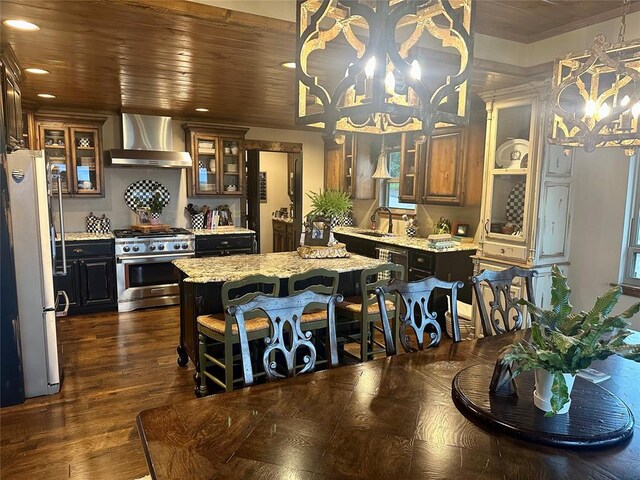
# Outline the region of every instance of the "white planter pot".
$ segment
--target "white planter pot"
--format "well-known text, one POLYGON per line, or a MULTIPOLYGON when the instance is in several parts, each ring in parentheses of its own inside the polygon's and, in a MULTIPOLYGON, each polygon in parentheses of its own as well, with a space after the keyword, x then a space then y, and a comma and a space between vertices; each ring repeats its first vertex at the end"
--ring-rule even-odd
MULTIPOLYGON (((546 412, 552 411, 550 401, 552 394, 551 389, 553 381, 553 374, 546 370, 542 369, 537 369, 534 371, 535 379, 535 389, 533 393, 534 403, 538 408, 546 412)), ((564 378, 566 383, 569 395, 570 397, 575 379, 575 375, 563 373, 564 378)), ((571 405, 571 399, 569 396, 569 400, 557 414, 565 414, 568 412, 571 405)))

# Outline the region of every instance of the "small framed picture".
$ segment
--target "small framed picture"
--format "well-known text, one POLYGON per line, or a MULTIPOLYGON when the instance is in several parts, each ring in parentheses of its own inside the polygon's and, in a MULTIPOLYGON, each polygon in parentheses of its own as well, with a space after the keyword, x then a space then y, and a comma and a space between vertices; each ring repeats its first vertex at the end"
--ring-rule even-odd
POLYGON ((468 236, 469 228, 469 224, 466 224, 460 223, 456 225, 455 232, 454 234, 458 236, 468 236))
POLYGON ((267 173, 265 172, 259 172, 259 194, 260 202, 262 203, 266 203, 267 201, 267 173))

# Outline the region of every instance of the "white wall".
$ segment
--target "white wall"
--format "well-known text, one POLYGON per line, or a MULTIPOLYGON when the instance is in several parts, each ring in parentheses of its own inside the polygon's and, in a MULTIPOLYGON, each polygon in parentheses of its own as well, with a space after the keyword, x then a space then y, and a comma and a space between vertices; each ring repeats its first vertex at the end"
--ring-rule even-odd
MULTIPOLYGON (((572 289, 572 303, 575 310, 590 310, 597 297, 610 288, 610 284, 620 281, 620 266, 624 243, 623 234, 630 168, 630 160, 619 148, 604 148, 589 154, 577 149, 574 170, 575 206, 572 218, 572 227, 570 243, 570 266, 568 272, 569 283, 572 289)), ((640 299, 622 295, 617 311, 621 311, 640 299)), ((640 313, 632 319, 634 329, 640 329, 640 313)))
POLYGON ((287 169, 288 154, 284 153, 267 152, 260 152, 259 161, 259 172, 266 172, 267 188, 267 203, 260 203, 260 210, 261 214, 260 223, 260 253, 269 253, 273 252, 273 232, 271 215, 273 211, 277 210, 283 207, 288 208, 290 204, 290 199, 288 194, 287 169))
MULTIPOLYGON (((70 232, 86 231, 85 218, 91 212, 100 216, 104 214, 111 219, 112 228, 128 228, 136 220, 135 215, 126 205, 123 199, 124 191, 132 182, 143 179, 151 179, 159 182, 167 188, 172 196, 170 202, 163 212, 162 221, 173 226, 182 227, 190 227, 190 221, 184 210, 187 204, 192 203, 200 206, 207 205, 214 207, 221 204, 229 204, 236 225, 240 225, 240 200, 235 198, 219 197, 187 197, 187 186, 186 171, 177 169, 110 167, 104 167, 105 185, 105 198, 69 198, 64 201, 66 230, 70 232)), ((303 144, 303 192, 322 188, 324 177, 324 149, 321 134, 313 132, 259 128, 250 128, 246 137, 255 140, 294 142, 303 144)), ((118 117, 114 115, 108 117, 103 127, 103 149, 120 148, 121 144, 118 117)), ((173 120, 173 147, 176 151, 185 149, 184 134, 182 127, 183 120, 173 120)), ((305 212, 310 208, 308 199, 305 194, 302 207, 305 212)))

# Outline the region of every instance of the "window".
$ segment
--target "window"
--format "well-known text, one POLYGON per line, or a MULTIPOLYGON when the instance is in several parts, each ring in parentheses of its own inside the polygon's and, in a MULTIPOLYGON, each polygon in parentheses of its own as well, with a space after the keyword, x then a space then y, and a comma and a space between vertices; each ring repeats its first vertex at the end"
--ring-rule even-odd
POLYGON ((636 158, 636 165, 633 184, 631 186, 631 198, 632 202, 630 211, 629 240, 624 263, 624 276, 623 283, 640 287, 640 192, 640 159, 636 158))
POLYGON ((390 209, 395 210, 393 209, 402 210, 398 213, 414 213, 415 209, 415 204, 409 203, 404 203, 399 200, 399 187, 400 167, 401 155, 399 150, 393 150, 388 155, 389 172, 392 178, 386 181, 386 192, 385 196, 386 204, 390 209))

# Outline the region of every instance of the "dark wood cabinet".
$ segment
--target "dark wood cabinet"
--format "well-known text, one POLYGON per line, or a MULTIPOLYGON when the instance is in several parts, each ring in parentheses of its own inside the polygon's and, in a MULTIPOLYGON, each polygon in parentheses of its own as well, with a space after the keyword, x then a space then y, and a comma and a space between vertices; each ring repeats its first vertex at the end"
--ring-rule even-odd
POLYGON ((288 222, 276 219, 272 219, 273 241, 273 253, 292 251, 296 250, 295 245, 295 239, 294 226, 293 222, 288 222))
POLYGON ((427 138, 425 149, 425 163, 423 179, 422 203, 461 206, 463 199, 463 166, 465 155, 465 131, 461 128, 447 128, 427 138))
MULTIPOLYGON (((89 313, 117 309, 117 299, 114 244, 112 240, 104 241, 90 241, 66 242, 67 266, 67 275, 53 277, 56 290, 64 290, 69 298, 69 314, 89 313)), ((62 270, 61 244, 57 243, 57 270, 62 270)))
POLYGON ((57 113, 48 115, 35 115, 35 144, 37 149, 44 150, 47 163, 60 173, 62 194, 78 197, 103 197, 105 193, 104 188, 102 134, 102 126, 107 117, 70 115, 66 113, 57 113))
POLYGON ((325 149, 325 175, 324 188, 327 189, 343 191, 349 194, 350 198, 357 199, 375 199, 375 182, 372 176, 375 170, 375 163, 371 158, 372 135, 352 134, 344 134, 344 143, 337 143, 334 137, 324 137, 325 149))
POLYGON ((195 255, 200 258, 207 257, 211 257, 224 256, 238 254, 248 254, 255 253, 255 236, 252 232, 248 234, 212 235, 200 235, 196 236, 195 255))
POLYGON ((21 146, 23 141, 22 134, 22 106, 20 84, 22 77, 21 70, 14 53, 9 44, 2 46, 2 51, 0 55, 0 73, 2 88, 2 100, 1 98, 4 130, 2 134, 6 142, 7 149, 11 151, 21 146))
POLYGON ((182 125, 185 132, 185 143, 193 161, 193 167, 187 170, 188 181, 187 186, 188 196, 210 196, 214 195, 241 196, 245 195, 245 182, 244 139, 247 129, 236 128, 219 125, 190 123, 182 125))
POLYGON ((409 264, 408 281, 414 281, 419 280, 433 276, 445 281, 462 281, 466 285, 460 290, 458 299, 466 303, 471 303, 471 291, 470 278, 473 273, 473 265, 471 257, 475 252, 475 250, 441 252, 434 252, 415 250, 409 250, 409 264))
POLYGON ((334 234, 335 239, 339 242, 345 244, 348 252, 372 258, 377 258, 376 249, 376 245, 374 241, 367 240, 342 234, 334 234))
POLYGON ((421 144, 421 135, 414 133, 403 133, 401 141, 401 167, 399 189, 399 197, 401 202, 457 206, 475 206, 481 203, 484 153, 485 121, 483 117, 472 115, 469 126, 463 128, 455 127, 438 129, 421 144))

